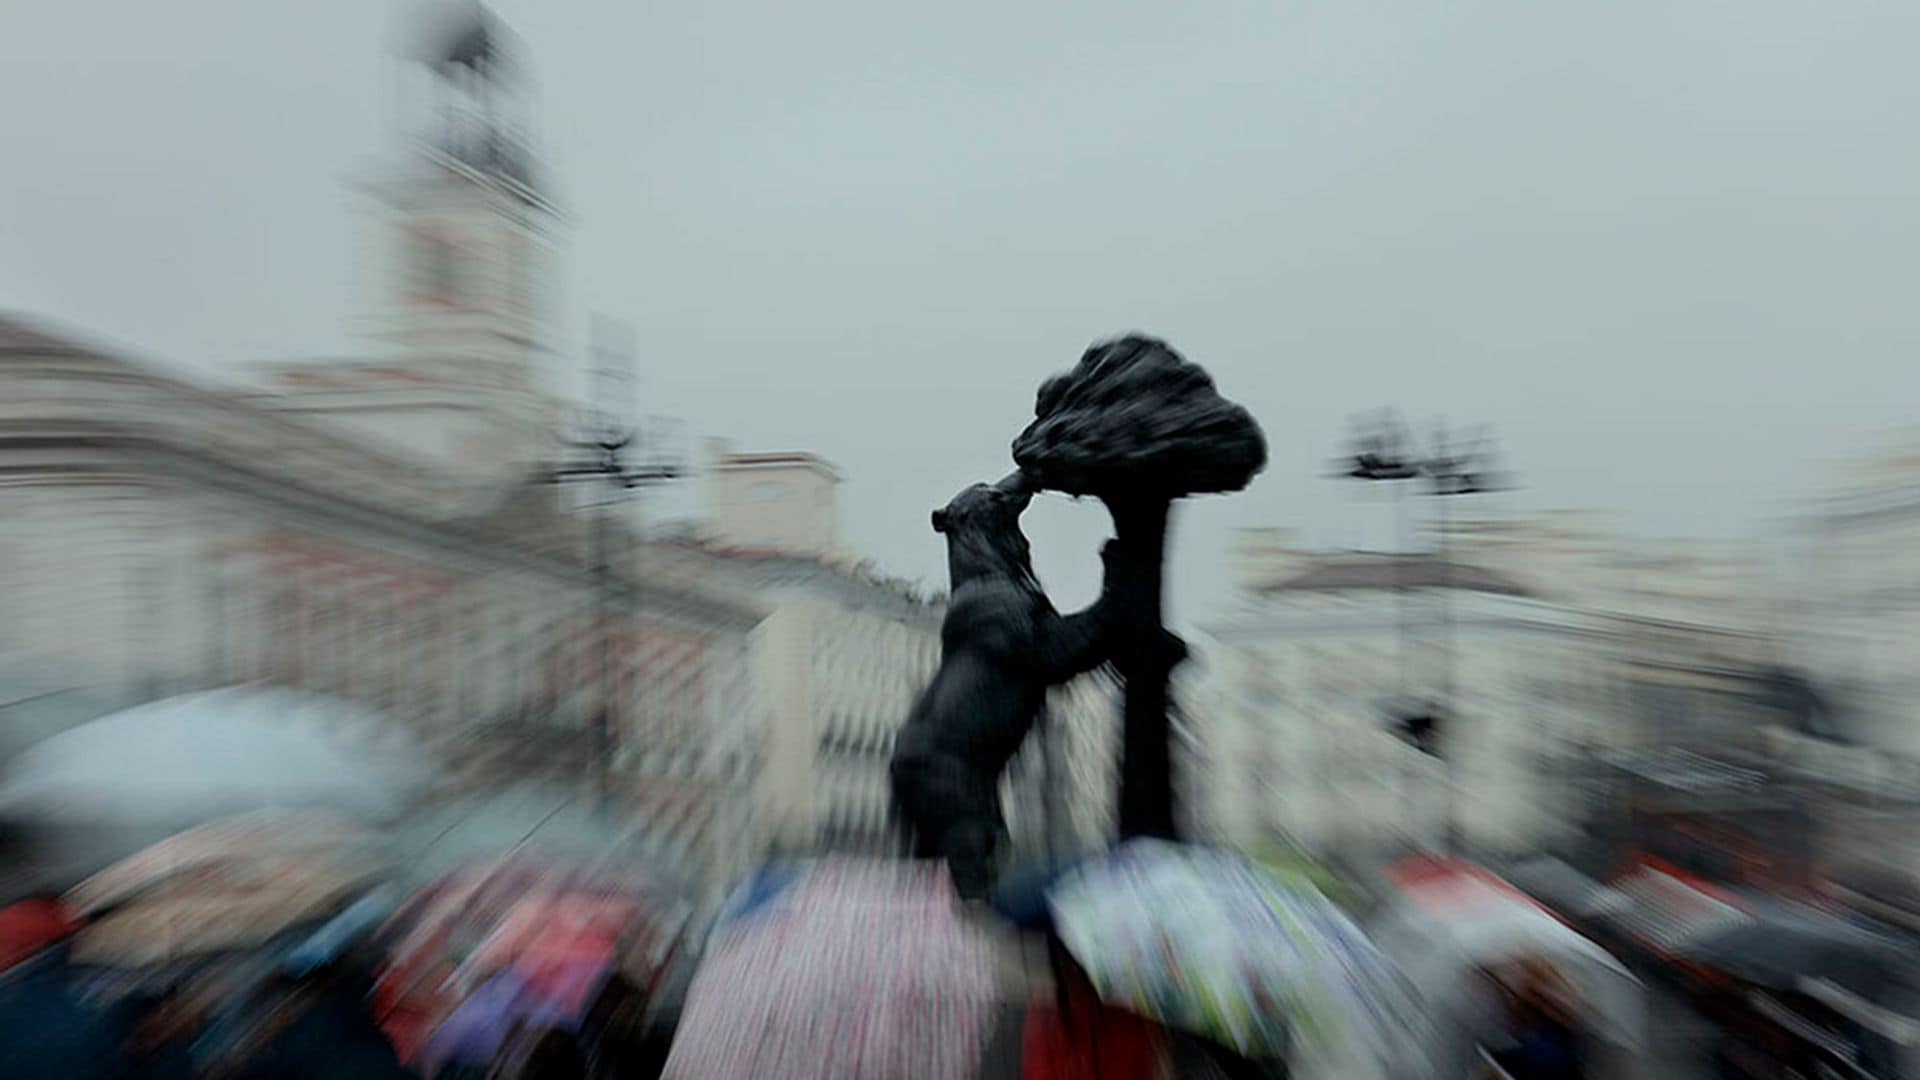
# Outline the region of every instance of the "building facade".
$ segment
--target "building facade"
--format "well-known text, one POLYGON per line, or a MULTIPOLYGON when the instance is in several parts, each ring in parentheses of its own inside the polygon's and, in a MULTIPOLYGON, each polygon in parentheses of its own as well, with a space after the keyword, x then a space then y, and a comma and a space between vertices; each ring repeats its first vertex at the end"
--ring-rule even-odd
POLYGON ((82 681, 134 699, 239 682, 281 683, 369 703, 410 727, 448 764, 452 784, 471 788, 538 775, 609 793, 639 827, 653 830, 704 877, 722 878, 751 853, 727 848, 744 830, 725 797, 753 739, 740 698, 752 692, 747 646, 759 609, 686 580, 644 580, 624 571, 616 604, 608 604, 586 564, 583 522, 554 511, 550 491, 532 486, 504 493, 489 513, 469 514, 466 490, 441 484, 441 474, 311 423, 157 374, 121 357, 13 322, 0 325, 0 587, 9 612, 0 649, 85 673, 82 681), (612 750, 605 771, 586 768, 612 750))
POLYGON ((1920 925, 1920 832, 1920 685, 1911 656, 1920 637, 1920 452, 1920 433, 1908 433, 1838 471, 1823 494, 1809 501, 1797 525, 1798 589, 1791 607, 1793 660, 1819 692, 1832 738, 1784 731, 1776 736, 1820 780, 1827 821, 1822 830, 1834 874, 1858 892, 1898 906, 1906 923, 1920 925))
POLYGON ((368 356, 274 365, 258 390, 217 392, 24 322, 0 322, 0 623, 0 651, 74 672, 73 679, 119 702, 238 682, 273 682, 365 702, 410 728, 443 762, 447 798, 529 783, 561 788, 606 808, 709 892, 724 887, 757 861, 759 733, 753 729, 752 635, 764 613, 751 599, 687 577, 647 576, 643 549, 604 507, 569 514, 547 478, 561 451, 544 285, 557 216, 544 194, 518 116, 507 35, 479 13, 458 23, 404 70, 425 89, 412 140, 391 173, 373 184, 362 268, 368 356))
POLYGON ((1215 673, 1207 699, 1206 758, 1214 772, 1209 811, 1216 830, 1233 842, 1255 846, 1279 841, 1361 857, 1447 843, 1493 858, 1580 844, 1603 794, 1593 763, 1605 754, 1662 746, 1760 740, 1754 698, 1760 673, 1776 659, 1775 642, 1744 562, 1688 544, 1644 544, 1602 531, 1589 515, 1550 515, 1536 518, 1467 520, 1452 527, 1441 556, 1307 552, 1283 532, 1263 530, 1241 537, 1234 557, 1239 599, 1233 612, 1209 625, 1204 656, 1215 673))
POLYGON ((775 551, 838 565, 848 561, 841 542, 838 490, 842 478, 835 466, 807 452, 735 453, 721 440, 710 442, 706 471, 707 493, 706 536, 716 546, 727 549, 775 551))

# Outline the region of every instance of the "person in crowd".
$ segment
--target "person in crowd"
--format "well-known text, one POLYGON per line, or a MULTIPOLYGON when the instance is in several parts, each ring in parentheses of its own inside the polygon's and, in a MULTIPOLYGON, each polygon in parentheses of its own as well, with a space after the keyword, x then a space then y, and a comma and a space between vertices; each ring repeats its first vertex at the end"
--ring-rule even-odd
POLYGON ((649 1008, 648 994, 623 975, 615 973, 606 980, 586 1014, 583 1028, 590 1051, 590 1073, 594 1080, 619 1080, 656 1076, 664 1065, 664 1058, 657 1064, 650 1061, 646 1042, 649 1008))
POLYGON ((415 1075, 401 1064, 389 1040, 373 1018, 369 1004, 373 981, 355 965, 336 962, 295 977, 281 977, 267 990, 272 1004, 250 1024, 247 1033, 222 1055, 213 1070, 221 1080, 361 1080, 405 1080, 415 1075))
POLYGON ((131 1080, 191 1080, 196 1075, 190 1046, 205 1024, 189 998, 175 987, 159 991, 131 995, 114 1007, 112 1024, 126 1033, 123 1038, 126 1073, 131 1080))
POLYGON ((522 1055, 511 1075, 520 1080, 587 1080, 589 1065, 587 1057, 576 1034, 560 1028, 550 1028, 536 1033, 522 1055))
POLYGON ((1588 1046, 1572 991, 1558 971, 1541 959, 1530 958, 1517 965, 1511 1005, 1511 1044, 1495 1055, 1495 1061, 1515 1080, 1581 1080, 1588 1075, 1588 1046))

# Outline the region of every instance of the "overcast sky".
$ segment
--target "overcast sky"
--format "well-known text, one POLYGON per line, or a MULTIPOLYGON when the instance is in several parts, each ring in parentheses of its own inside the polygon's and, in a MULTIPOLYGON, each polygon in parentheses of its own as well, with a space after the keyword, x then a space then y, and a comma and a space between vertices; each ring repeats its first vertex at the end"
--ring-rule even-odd
MULTIPOLYGON (((896 571, 939 581, 942 562, 926 513, 967 482, 1000 475, 1037 383, 1096 338, 1135 328, 1170 338, 1267 426, 1273 462, 1248 494, 1191 505, 1176 537, 1176 608, 1193 618, 1221 599, 1225 530, 1239 524, 1292 525, 1322 544, 1384 544, 1388 510, 1319 476, 1353 413, 1379 405, 1491 424, 1525 488, 1510 504, 1612 508, 1640 532, 1722 536, 1760 531, 1785 497, 1813 489, 1827 460, 1864 449, 1920 402, 1920 64, 1920 5, 1835 2, 1351 3, 976 2, 960 4, 503 0, 495 8, 532 50, 539 140, 571 225, 559 291, 566 361, 554 385, 575 394, 590 310, 636 324, 646 406, 753 449, 813 448, 843 466, 849 539, 896 571)), ((11 0, 0 15, 0 306, 48 315, 183 369, 226 377, 261 359, 352 352, 354 206, 344 181, 371 171, 394 144, 394 39, 405 9, 389 0, 312 3, 11 0)), ((1069 604, 1091 594, 1100 514, 1056 500, 1029 516, 1042 571, 1069 604)))

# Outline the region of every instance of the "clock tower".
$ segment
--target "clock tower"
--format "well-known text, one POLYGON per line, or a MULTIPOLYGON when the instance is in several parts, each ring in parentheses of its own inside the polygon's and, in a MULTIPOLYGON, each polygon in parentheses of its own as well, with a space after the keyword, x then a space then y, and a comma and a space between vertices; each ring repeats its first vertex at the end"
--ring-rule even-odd
POLYGON ((369 358, 284 364, 270 374, 275 406, 322 417, 371 440, 471 479, 509 478, 528 462, 550 457, 561 413, 549 387, 554 349, 545 292, 559 217, 544 190, 529 138, 527 81, 514 38, 490 14, 476 6, 439 18, 401 68, 405 152, 396 169, 363 187, 369 206, 361 242, 361 330, 374 346, 369 358))

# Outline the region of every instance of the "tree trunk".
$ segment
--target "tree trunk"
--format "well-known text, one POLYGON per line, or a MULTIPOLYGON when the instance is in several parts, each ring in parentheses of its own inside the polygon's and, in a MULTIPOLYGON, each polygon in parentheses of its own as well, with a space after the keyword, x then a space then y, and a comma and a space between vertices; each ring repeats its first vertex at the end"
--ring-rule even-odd
POLYGON ((1162 626, 1163 568, 1170 499, 1142 496, 1107 500, 1113 516, 1120 549, 1120 564, 1114 585, 1118 626, 1113 660, 1123 680, 1124 737, 1119 798, 1119 830, 1122 839, 1145 836, 1173 839, 1176 833, 1171 768, 1171 731, 1168 713, 1168 676, 1184 653, 1162 626))

